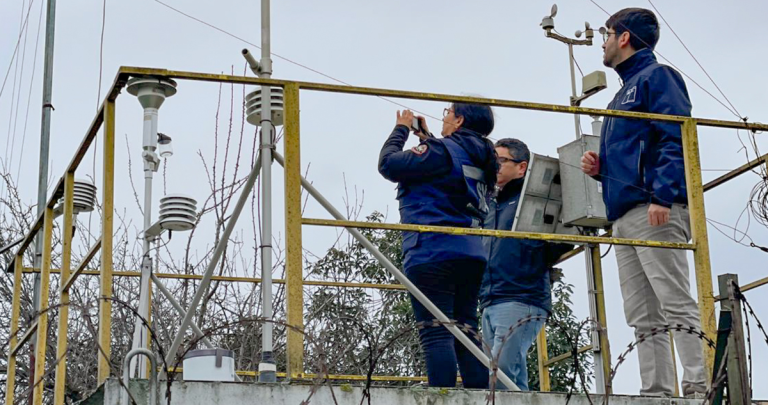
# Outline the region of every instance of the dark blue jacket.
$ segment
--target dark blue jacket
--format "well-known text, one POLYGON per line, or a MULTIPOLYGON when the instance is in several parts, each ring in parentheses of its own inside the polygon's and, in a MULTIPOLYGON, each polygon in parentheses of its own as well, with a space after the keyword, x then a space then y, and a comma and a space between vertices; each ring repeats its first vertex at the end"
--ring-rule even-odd
MULTIPOLYGON (((607 219, 614 221, 636 206, 649 203, 653 203, 669 207, 674 203, 687 204, 687 197, 680 125, 675 123, 667 123, 606 117, 601 134, 600 163, 600 175, 594 178, 602 181, 603 197, 607 210, 607 219)), ((642 49, 617 66, 616 70, 624 84, 607 109, 687 116, 691 116, 691 105, 685 84, 680 74, 668 66, 659 64, 651 50, 642 49)))
MULTIPOLYGON (((432 138, 409 150, 401 151, 408 136, 408 128, 397 125, 382 149, 379 161, 379 171, 385 178, 399 183, 397 196, 402 223, 411 224, 463 227, 481 227, 488 209, 487 204, 488 191, 495 180, 496 170, 496 160, 493 146, 489 141, 469 132, 460 129, 449 137, 440 139, 432 138)), ((403 232, 403 264, 405 268, 420 264, 459 259, 474 259, 486 262, 486 257, 482 245, 482 238, 477 236, 465 236, 431 233, 403 232)))
MULTIPOLYGON (((483 243, 488 256, 488 260, 480 291, 480 308, 505 302, 518 302, 539 307, 551 313, 551 296, 550 269, 563 254, 571 250, 573 246, 565 244, 555 244, 536 240, 484 237, 483 243)), ((509 182, 489 204, 489 212, 484 225, 485 229, 512 230, 524 178, 509 182)))

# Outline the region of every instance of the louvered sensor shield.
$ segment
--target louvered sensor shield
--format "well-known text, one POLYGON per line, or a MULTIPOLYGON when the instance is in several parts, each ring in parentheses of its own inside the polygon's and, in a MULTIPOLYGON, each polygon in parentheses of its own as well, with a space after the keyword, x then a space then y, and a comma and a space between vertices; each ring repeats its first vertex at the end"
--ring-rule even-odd
MULTIPOLYGON (((73 204, 73 213, 78 214, 84 212, 90 212, 94 210, 95 206, 97 189, 90 180, 84 179, 75 179, 74 183, 73 204)), ((59 199, 57 207, 55 209, 56 215, 61 215, 63 212, 63 197, 59 199)))
MULTIPOLYGON (((246 96, 246 107, 247 121, 251 124, 257 126, 261 126, 262 119, 262 106, 263 100, 261 86, 254 91, 250 93, 246 96)), ((277 126, 283 125, 284 119, 284 92, 283 88, 277 87, 271 87, 271 117, 272 125, 277 126)))
POLYGON ((196 225, 197 216, 196 209, 197 201, 193 198, 180 194, 166 195, 160 200, 159 223, 162 229, 173 231, 185 231, 193 229, 196 225))

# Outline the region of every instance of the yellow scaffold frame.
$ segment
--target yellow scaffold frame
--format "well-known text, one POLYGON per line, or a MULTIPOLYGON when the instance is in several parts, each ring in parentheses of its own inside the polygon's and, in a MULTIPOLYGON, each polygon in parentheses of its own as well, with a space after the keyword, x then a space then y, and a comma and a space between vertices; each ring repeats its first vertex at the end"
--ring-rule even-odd
MULTIPOLYGON (((768 125, 740 122, 588 108, 485 98, 281 80, 122 66, 74 156, 55 186, 44 210, 27 233, 6 271, 14 273, 10 339, 7 373, 6 405, 13 405, 17 352, 38 330, 34 356, 41 361, 46 356, 49 301, 47 297, 52 272, 61 275, 60 304, 69 303, 69 290, 78 276, 85 274, 100 276, 98 341, 103 351, 98 356, 98 382, 102 383, 110 374, 111 311, 112 283, 115 276, 138 276, 136 272, 112 272, 115 156, 115 101, 130 77, 148 76, 169 79, 282 87, 284 91, 285 121, 285 171, 286 293, 287 323, 297 326, 303 326, 303 286, 308 285, 333 285, 353 287, 402 289, 402 286, 358 283, 307 282, 303 281, 302 254, 302 225, 401 230, 569 242, 594 246, 610 244, 693 250, 694 262, 702 329, 709 338, 715 339, 716 332, 713 288, 703 193, 724 183, 768 160, 763 156, 707 184, 702 184, 697 126, 767 131, 768 125), (618 117, 660 121, 681 124, 692 235, 692 243, 672 243, 606 237, 580 236, 397 224, 375 224, 364 222, 301 218, 300 90, 450 102, 476 103, 499 107, 584 115, 618 117), (103 176, 102 195, 103 211, 101 236, 75 269, 71 270, 72 235, 63 231, 62 269, 51 270, 51 247, 54 207, 60 198, 64 200, 63 229, 70 229, 73 219, 74 174, 99 131, 103 127, 103 176), (22 336, 18 339, 22 274, 29 272, 41 272, 40 308, 43 312, 22 336), (44 243, 41 269, 25 269, 22 264, 23 255, 41 229, 44 243), (100 249, 103 253, 98 271, 85 271, 91 260, 100 249)), ((61 306, 58 317, 57 354, 58 363, 55 372, 54 405, 63 405, 66 378, 67 306, 61 306)), ((294 378, 308 378, 313 375, 304 373, 303 335, 289 330, 287 338, 287 369, 284 375, 294 378)), ((594 258, 598 321, 605 328, 607 324, 598 249, 594 258)), ((546 336, 541 334, 538 341, 542 391, 549 388, 548 366, 569 356, 546 359, 546 336)), ((605 367, 610 367, 610 355, 607 349, 607 334, 603 333, 600 340, 605 367)), ((42 384, 36 384, 33 393, 33 405, 42 405, 42 384)), ((37 382, 44 375, 44 360, 34 365, 37 382)), ((714 350, 704 347, 707 368, 711 369, 714 350)), ((420 378, 376 376, 377 380, 405 381, 420 378)), ((257 279, 232 277, 228 281, 261 282, 257 279)), ((751 288, 768 283, 768 278, 748 284, 751 288)), ((184 275, 160 275, 167 278, 184 278, 184 275)), ((337 378, 354 379, 362 376, 336 376, 337 378)))

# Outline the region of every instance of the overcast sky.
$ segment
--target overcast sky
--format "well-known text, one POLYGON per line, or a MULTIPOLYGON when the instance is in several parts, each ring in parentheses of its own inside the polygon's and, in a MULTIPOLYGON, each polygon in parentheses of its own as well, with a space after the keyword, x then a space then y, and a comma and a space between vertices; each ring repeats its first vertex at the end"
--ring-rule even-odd
MULTIPOLYGON (((272 49, 275 53, 353 85, 458 94, 473 94, 496 98, 567 104, 570 93, 567 46, 545 37, 539 23, 552 4, 544 2, 498 1, 472 2, 444 1, 304 1, 273 2, 272 8, 272 49)), ((394 186, 375 171, 379 149, 395 123, 396 106, 379 98, 303 92, 301 100, 302 165, 317 188, 339 208, 344 204, 344 178, 350 193, 364 193, 363 216, 376 210, 387 213, 389 222, 399 221, 394 186)), ((760 32, 768 7, 766 1, 656 1, 655 5, 740 113, 754 121, 767 121, 766 103, 765 46, 760 32)), ((107 2, 104 32, 102 98, 120 66, 141 66, 214 73, 244 72, 244 61, 239 51, 246 45, 258 56, 260 50, 175 12, 155 1, 107 2)), ((102 2, 75 0, 58 4, 56 27, 51 152, 51 177, 59 178, 92 120, 98 103, 102 2)), ((5 146, 0 156, 20 182, 21 195, 29 204, 36 201, 43 52, 42 35, 35 55, 41 0, 32 3, 27 34, 22 35, 18 66, 14 61, 0 103, 0 143, 5 146)), ((201 200, 208 196, 205 170, 197 153, 213 159, 218 84, 179 82, 178 93, 160 109, 160 130, 174 137, 175 154, 167 166, 167 191, 189 194, 201 200)), ((556 156, 556 148, 575 139, 571 115, 498 109, 494 138, 515 137, 525 141, 535 153, 556 156)), ((141 182, 141 107, 125 92, 117 101, 116 206, 137 225, 142 221, 128 181, 128 136, 134 181, 141 182)), ((256 44, 260 43, 260 2, 225 0, 214 2, 167 0, 172 6, 256 44)), ((717 273, 736 272, 742 284, 765 277, 766 253, 739 245, 710 227, 710 243, 714 285, 717 273)), ((707 170, 731 169, 743 164, 746 159, 735 130, 700 128, 702 167, 707 170)), ((706 195, 707 217, 734 226, 759 178, 750 173, 706 195)), ((634 337, 624 320, 613 251, 603 261, 610 338, 614 360, 634 337)), ((0 76, 5 77, 29 1, 0 2, 0 76)), ((603 25, 608 16, 589 0, 561 1, 555 29, 569 37, 588 20, 594 28, 603 25)), ((664 23, 657 51, 722 101, 728 104, 664 23)), ((735 116, 687 78, 695 116, 734 120, 735 116)), ((575 309, 581 319, 588 316, 583 255, 565 264, 566 280, 576 286, 575 309)), ((332 83, 324 76, 274 57, 274 78, 332 83)), ((640 383, 635 353, 620 369, 613 389, 618 393, 638 393, 640 383)), ((336 234, 335 230, 304 227, 304 247, 321 256, 336 234)), ((602 69, 600 39, 596 34, 596 46, 576 48, 575 56, 585 74, 602 69)), ((274 166, 274 229, 277 237, 284 235, 282 169, 274 166)), ((764 381, 768 372, 768 351, 757 329, 753 329, 755 381, 764 381)), ((619 87, 616 73, 607 70, 609 88, 590 99, 584 106, 604 108, 619 87)), ((599 0, 599 4, 611 13, 628 6, 651 7, 648 1, 599 0)), ((761 316, 768 320, 767 295, 757 290, 745 294, 761 316)), ((446 104, 404 101, 406 105, 438 117, 446 104)), ((222 89, 222 111, 219 121, 220 134, 229 124, 229 86, 222 89)), ((748 232, 757 244, 768 245, 768 232, 753 220, 748 232)), ((312 201, 305 212, 306 217, 331 218, 312 201)), ((90 152, 76 176, 91 175, 92 163, 90 152)), ((239 230, 247 240, 251 231, 249 213, 239 230)), ((755 398, 768 398, 768 387, 755 384, 755 398)), ((255 127, 245 124, 245 144, 250 145, 255 127)), ((723 173, 708 170, 702 174, 706 182, 723 173)), ((197 238, 201 251, 213 241, 197 238)), ((589 117, 583 117, 583 130, 589 134, 589 117)), ((440 123, 430 119, 429 126, 437 133, 440 123)), ((239 135, 240 119, 236 110, 235 133, 239 135)), ((236 107, 243 87, 235 87, 236 107)), ((183 249, 181 237, 170 247, 183 249)), ((163 194, 160 182, 154 188, 156 195, 163 194)), ((746 230, 746 215, 738 227, 746 230)), ((243 274, 254 274, 254 269, 242 269, 243 274)))

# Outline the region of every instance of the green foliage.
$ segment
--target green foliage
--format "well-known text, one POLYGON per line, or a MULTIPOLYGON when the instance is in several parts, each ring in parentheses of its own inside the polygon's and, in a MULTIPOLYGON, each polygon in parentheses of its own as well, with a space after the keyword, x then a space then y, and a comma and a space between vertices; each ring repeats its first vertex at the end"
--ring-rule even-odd
MULTIPOLYGON (((418 336, 408 295, 400 290, 380 290, 357 288, 320 287, 311 289, 305 321, 306 329, 320 338, 330 374, 367 374, 369 369, 369 357, 372 346, 375 355, 379 355, 378 349, 387 347, 378 359, 374 374, 404 376, 425 374, 424 363, 419 350, 418 336)), ((330 249, 325 256, 308 266, 309 278, 335 281, 384 284, 398 283, 361 244, 352 238, 345 244, 330 249)), ((401 266, 401 232, 388 230, 363 230, 364 235, 396 266, 401 266)), ((384 217, 381 213, 375 212, 366 219, 370 222, 382 222, 384 217)), ((306 358, 311 359, 317 350, 308 344, 306 358)))
MULTIPOLYGON (((550 358, 572 351, 572 343, 570 339, 577 339, 577 346, 579 347, 589 344, 589 336, 585 330, 579 330, 580 324, 571 309, 573 305, 571 298, 574 286, 563 282, 556 282, 552 291, 553 300, 550 321, 546 327, 548 356, 550 358), (552 326, 556 322, 560 327, 552 326), (562 328, 568 333, 563 333, 562 328)), ((568 392, 573 376, 573 359, 568 359, 552 365, 549 369, 550 373, 550 391, 568 392)), ((528 354, 527 365, 529 377, 529 389, 534 390, 540 390, 540 384, 537 355, 537 345, 535 341, 528 354)), ((594 378, 591 350, 578 355, 579 366, 583 371, 587 384, 591 384, 594 378)), ((580 381, 577 376, 576 391, 583 391, 580 381)))

